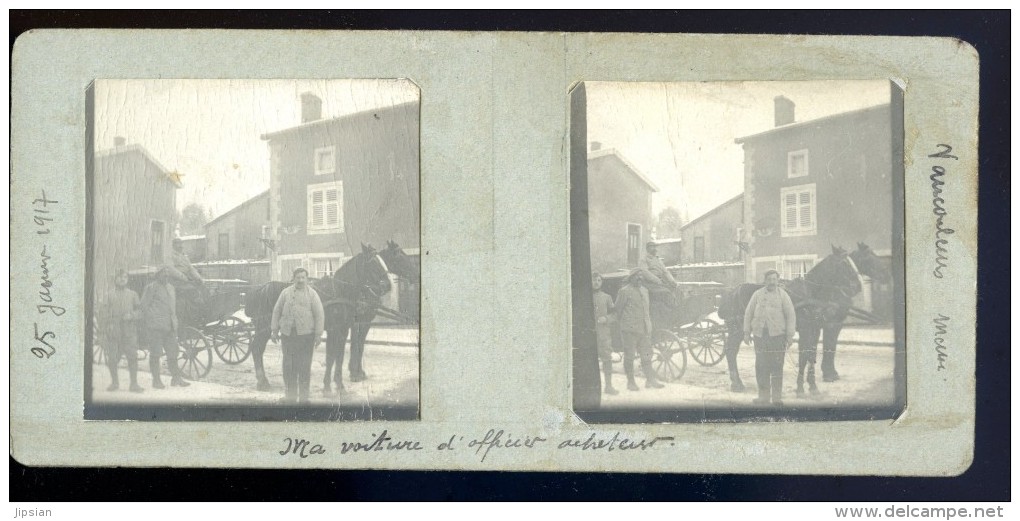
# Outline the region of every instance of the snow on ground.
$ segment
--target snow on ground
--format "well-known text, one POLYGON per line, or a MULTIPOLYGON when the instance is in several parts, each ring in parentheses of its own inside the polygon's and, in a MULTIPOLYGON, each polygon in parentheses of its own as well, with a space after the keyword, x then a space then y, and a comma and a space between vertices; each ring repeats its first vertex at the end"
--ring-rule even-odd
MULTIPOLYGON (((264 360, 267 375, 274 387, 268 391, 257 391, 254 366, 250 357, 239 365, 229 365, 213 354, 212 368, 205 378, 191 382, 188 388, 169 387, 169 374, 164 365, 162 380, 167 387, 162 390, 152 389, 147 360, 140 361, 138 379, 145 392, 138 394, 127 391, 129 377, 124 361, 119 369, 120 391, 105 391, 111 380, 108 369, 103 365, 92 365, 93 401, 97 403, 169 403, 177 405, 268 405, 277 402, 284 394, 281 350, 279 344, 271 342, 267 345, 264 360)), ((413 328, 390 328, 378 327, 370 330, 370 340, 377 342, 366 346, 363 365, 370 378, 361 382, 350 382, 347 367, 349 356, 349 346, 343 369, 345 392, 336 397, 323 396, 323 379, 325 372, 325 344, 320 344, 313 356, 310 392, 311 403, 350 406, 413 406, 418 404, 419 390, 419 369, 418 330, 413 328)))
MULTIPOLYGON (((826 408, 877 407, 894 405, 895 396, 894 377, 895 353, 892 330, 879 328, 847 328, 841 335, 836 357, 836 367, 841 379, 835 382, 823 382, 820 368, 821 350, 819 346, 816 380, 821 394, 799 398, 795 396, 798 348, 796 343, 788 350, 784 372, 783 399, 787 407, 808 408, 826 408), (855 343, 844 343, 844 339, 855 343)), ((635 360, 635 369, 638 374, 639 391, 627 391, 622 362, 614 364, 613 384, 620 392, 619 396, 602 395, 602 409, 637 409, 667 407, 699 409, 704 408, 716 409, 734 407, 748 407, 758 395, 754 369, 755 358, 753 346, 742 345, 738 354, 738 370, 746 389, 739 393, 730 391, 730 380, 725 358, 712 367, 701 366, 692 356, 687 356, 687 370, 680 379, 666 384, 663 389, 645 389, 639 361, 635 360)))

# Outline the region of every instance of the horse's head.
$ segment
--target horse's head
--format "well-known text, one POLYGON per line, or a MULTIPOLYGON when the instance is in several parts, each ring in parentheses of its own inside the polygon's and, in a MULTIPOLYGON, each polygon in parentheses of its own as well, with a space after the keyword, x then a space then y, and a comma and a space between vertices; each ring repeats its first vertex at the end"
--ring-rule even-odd
POLYGON ((848 298, 855 296, 862 290, 861 282, 858 270, 850 256, 844 249, 832 245, 832 253, 816 265, 804 278, 809 282, 823 286, 838 288, 848 298))
MULTIPOLYGON (((353 265, 354 281, 350 281, 359 286, 368 289, 377 296, 381 296, 389 292, 392 288, 387 264, 378 252, 371 246, 362 244, 362 252, 357 255, 349 261, 353 265)), ((334 279, 339 276, 344 266, 334 274, 334 279)))
POLYGON ((891 274, 882 261, 869 246, 859 241, 857 249, 849 254, 854 263, 857 267, 861 274, 865 275, 872 279, 881 283, 887 283, 891 278, 891 274))
POLYGON ((420 273, 419 264, 414 257, 407 255, 401 247, 395 241, 387 241, 387 246, 378 253, 388 268, 390 272, 413 283, 418 283, 420 280, 420 273))

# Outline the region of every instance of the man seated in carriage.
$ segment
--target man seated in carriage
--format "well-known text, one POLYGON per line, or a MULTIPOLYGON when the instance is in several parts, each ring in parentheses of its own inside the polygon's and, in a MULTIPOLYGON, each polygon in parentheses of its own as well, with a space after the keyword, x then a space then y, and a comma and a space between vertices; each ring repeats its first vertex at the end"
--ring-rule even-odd
POLYGON ((671 289, 675 289, 678 285, 678 283, 666 267, 664 262, 657 254, 657 246, 655 242, 648 242, 646 245, 646 255, 640 259, 639 264, 640 268, 646 272, 645 277, 647 278, 651 275, 660 282, 661 286, 671 289))
POLYGON ((191 263, 188 257, 183 251, 183 241, 179 238, 174 238, 172 242, 171 265, 168 269, 170 277, 176 282, 190 282, 200 286, 204 280, 191 263))
POLYGON ((171 254, 171 264, 166 268, 170 281, 178 291, 182 297, 191 301, 203 301, 208 298, 209 294, 203 283, 203 279, 191 263, 188 257, 183 251, 183 241, 179 238, 174 238, 172 242, 173 248, 171 254))

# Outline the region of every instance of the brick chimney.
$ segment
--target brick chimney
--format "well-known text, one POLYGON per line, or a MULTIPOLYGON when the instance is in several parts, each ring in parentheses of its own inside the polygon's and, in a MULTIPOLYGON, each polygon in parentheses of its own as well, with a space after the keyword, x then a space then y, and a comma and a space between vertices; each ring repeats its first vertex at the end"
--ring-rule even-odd
POLYGON ((795 105, 793 101, 783 96, 778 96, 774 98, 775 116, 775 126, 778 127, 784 125, 790 124, 795 122, 795 105))
POLYGON ((591 149, 592 152, 600 150, 602 146, 601 142, 596 141, 592 141, 590 145, 591 149))
POLYGON ((122 147, 126 145, 126 139, 123 137, 119 136, 115 136, 114 139, 114 146, 117 147, 122 147))
POLYGON ((322 115, 322 102, 320 98, 309 92, 301 93, 301 123, 307 123, 321 119, 322 115))

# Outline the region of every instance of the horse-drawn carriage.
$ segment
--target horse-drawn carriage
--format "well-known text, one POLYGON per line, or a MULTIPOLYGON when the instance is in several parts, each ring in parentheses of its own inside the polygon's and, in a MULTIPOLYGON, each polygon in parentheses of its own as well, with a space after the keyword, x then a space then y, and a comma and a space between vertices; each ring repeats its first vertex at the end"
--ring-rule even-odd
MULTIPOLYGON (((205 280, 201 286, 191 283, 175 283, 176 309, 178 320, 177 337, 180 349, 177 362, 183 374, 190 379, 201 379, 209 374, 213 361, 212 352, 225 363, 235 365, 244 362, 250 355, 250 343, 254 333, 251 323, 237 316, 242 307, 245 294, 253 289, 243 280, 205 280)), ((146 286, 155 279, 157 270, 153 267, 128 271, 128 287, 141 296, 146 286)), ((105 363, 105 354, 102 348, 102 325, 94 319, 94 330, 93 358, 96 363, 105 363)), ((147 356, 146 337, 140 330, 138 355, 140 359, 147 356)), ((139 323, 138 327, 143 328, 145 324, 139 323)))
MULTIPOLYGON (((723 359, 723 349, 726 329, 715 314, 718 296, 727 290, 722 284, 715 282, 679 282, 676 288, 667 288, 648 283, 652 327, 651 342, 653 350, 652 366, 661 381, 679 380, 686 371, 688 352, 701 366, 714 366, 723 359)), ((625 283, 630 272, 621 271, 603 275, 603 290, 615 300, 618 291, 625 283)), ((616 353, 622 351, 622 341, 618 328, 612 327, 613 349, 616 353)))

